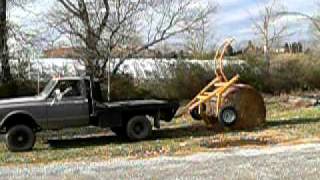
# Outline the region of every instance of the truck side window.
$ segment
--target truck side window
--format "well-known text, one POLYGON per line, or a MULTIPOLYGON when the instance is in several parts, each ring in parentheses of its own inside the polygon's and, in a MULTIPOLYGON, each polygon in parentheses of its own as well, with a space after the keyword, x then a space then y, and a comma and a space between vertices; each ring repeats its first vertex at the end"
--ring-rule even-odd
POLYGON ((61 81, 57 84, 56 89, 60 89, 61 92, 64 92, 66 89, 71 87, 72 89, 72 90, 68 92, 68 93, 63 96, 66 97, 77 97, 81 96, 81 82, 76 80, 71 81, 71 80, 69 81, 61 81))

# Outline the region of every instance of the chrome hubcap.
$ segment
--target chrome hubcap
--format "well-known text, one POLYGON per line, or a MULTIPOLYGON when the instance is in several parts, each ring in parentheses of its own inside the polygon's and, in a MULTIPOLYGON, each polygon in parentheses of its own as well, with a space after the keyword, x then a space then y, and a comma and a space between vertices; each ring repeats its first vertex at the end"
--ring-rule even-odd
POLYGON ((227 123, 229 124, 234 122, 236 119, 236 113, 235 115, 234 111, 230 110, 225 110, 223 113, 223 120, 227 123))

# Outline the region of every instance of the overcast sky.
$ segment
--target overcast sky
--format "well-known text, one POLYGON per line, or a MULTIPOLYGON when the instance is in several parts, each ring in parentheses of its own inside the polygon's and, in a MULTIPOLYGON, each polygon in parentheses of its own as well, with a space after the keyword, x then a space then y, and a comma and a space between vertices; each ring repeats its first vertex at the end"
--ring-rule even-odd
MULTIPOLYGON (((252 26, 252 17, 257 16, 261 7, 265 4, 266 0, 207 0, 210 2, 217 2, 219 5, 219 9, 217 14, 212 17, 212 27, 219 41, 219 37, 222 39, 226 37, 234 37, 240 41, 252 39, 254 36, 254 32, 252 26)), ((29 12, 24 12, 20 9, 15 9, 11 10, 10 14, 10 18, 14 21, 23 24, 28 24, 29 19, 34 19, 37 15, 47 11, 51 8, 54 1, 52 0, 35 0, 37 2, 27 8, 29 12)), ((280 0, 285 7, 289 11, 296 11, 306 13, 310 15, 314 15, 317 11, 316 0, 280 0)), ((291 24, 290 32, 294 32, 294 35, 291 36, 291 40, 304 40, 308 39, 308 34, 309 26, 308 22, 295 17, 285 18, 291 24)))
MULTIPOLYGON (((217 18, 217 32, 221 37, 228 36, 232 36, 238 39, 244 40, 251 39, 254 34, 254 30, 252 27, 252 17, 259 15, 259 10, 266 2, 266 0, 217 0, 220 6, 219 12, 217 18)), ((316 14, 317 7, 315 5, 316 0, 278 0, 285 6, 288 11, 294 11, 306 13, 310 15, 316 14)), ((309 26, 308 22, 300 18, 294 17, 289 17, 285 19, 290 25, 290 32, 293 32, 295 34, 290 38, 293 40, 303 40, 308 38, 309 31, 309 26)))

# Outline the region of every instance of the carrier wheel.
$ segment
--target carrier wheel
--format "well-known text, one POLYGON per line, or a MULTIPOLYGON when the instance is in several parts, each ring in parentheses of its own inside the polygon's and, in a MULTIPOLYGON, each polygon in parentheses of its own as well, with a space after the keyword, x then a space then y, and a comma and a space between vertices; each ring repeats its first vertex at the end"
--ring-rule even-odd
POLYGON ((196 108, 190 111, 191 118, 192 116, 193 120, 200 121, 202 120, 202 118, 198 111, 198 108, 196 108))
MULTIPOLYGON (((198 106, 197 108, 194 108, 194 109, 190 111, 190 114, 193 119, 194 120, 199 121, 203 120, 203 118, 199 112, 198 106)), ((202 111, 206 111, 206 105, 202 104, 201 107, 202 111)))
POLYGON ((235 108, 231 106, 225 106, 227 107, 223 107, 220 111, 218 117, 218 119, 221 124, 221 125, 226 126, 226 127, 231 126, 237 122, 238 118, 237 112, 235 108))

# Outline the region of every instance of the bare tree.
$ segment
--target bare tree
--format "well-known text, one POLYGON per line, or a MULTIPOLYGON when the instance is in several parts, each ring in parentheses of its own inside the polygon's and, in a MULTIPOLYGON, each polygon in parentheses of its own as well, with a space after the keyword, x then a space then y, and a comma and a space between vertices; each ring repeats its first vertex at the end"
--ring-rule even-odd
POLYGON ((1 68, 1 72, 0 81, 3 83, 5 83, 11 80, 11 76, 9 62, 8 50, 7 39, 7 17, 7 4, 6 0, 0 0, 0 52, 1 68))
POLYGON ((200 22, 199 27, 195 28, 196 29, 191 29, 185 33, 185 49, 193 55, 193 58, 204 58, 204 55, 209 47, 208 47, 212 42, 209 41, 213 39, 212 32, 212 28, 210 28, 210 23, 209 19, 205 18, 207 19, 202 19, 200 22))
MULTIPOLYGON (((320 32, 320 18, 319 14, 315 16, 307 14, 307 13, 298 12, 290 11, 282 11, 284 12, 279 12, 280 15, 285 16, 296 16, 304 18, 308 20, 312 23, 313 27, 317 34, 319 34, 320 32)), ((318 1, 317 6, 320 7, 320 1, 318 1)))
POLYGON ((263 10, 261 10, 257 18, 252 18, 252 20, 255 30, 257 34, 261 39, 263 43, 263 47, 265 59, 265 62, 267 65, 268 68, 270 64, 270 55, 272 46, 278 41, 285 36, 286 36, 287 25, 284 23, 277 23, 281 16, 279 12, 283 11, 284 8, 280 5, 278 0, 272 0, 268 2, 268 4, 263 7, 263 10))
POLYGON ((89 73, 99 77, 104 77, 106 68, 108 63, 111 59, 116 57, 120 59, 112 73, 116 73, 125 60, 136 55, 161 42, 171 38, 179 34, 198 27, 199 23, 212 12, 210 7, 201 7, 201 4, 195 0, 97 0, 93 1, 77 0, 57 0, 58 3, 54 11, 50 13, 50 26, 58 30, 58 32, 68 37, 74 48, 79 49, 79 57, 84 63, 89 73))
POLYGON ((320 32, 320 18, 318 17, 314 17, 314 16, 299 12, 280 12, 279 15, 285 15, 300 16, 305 18, 311 21, 316 30, 320 32))
POLYGON ((9 58, 10 60, 9 53, 8 45, 9 31, 9 25, 7 17, 7 13, 8 9, 19 6, 19 7, 23 7, 23 5, 34 0, 8 0, 10 1, 4 0, 0 0, 0 52, 1 72, 0 79, 1 83, 5 83, 9 82, 12 78, 10 67, 9 58))

